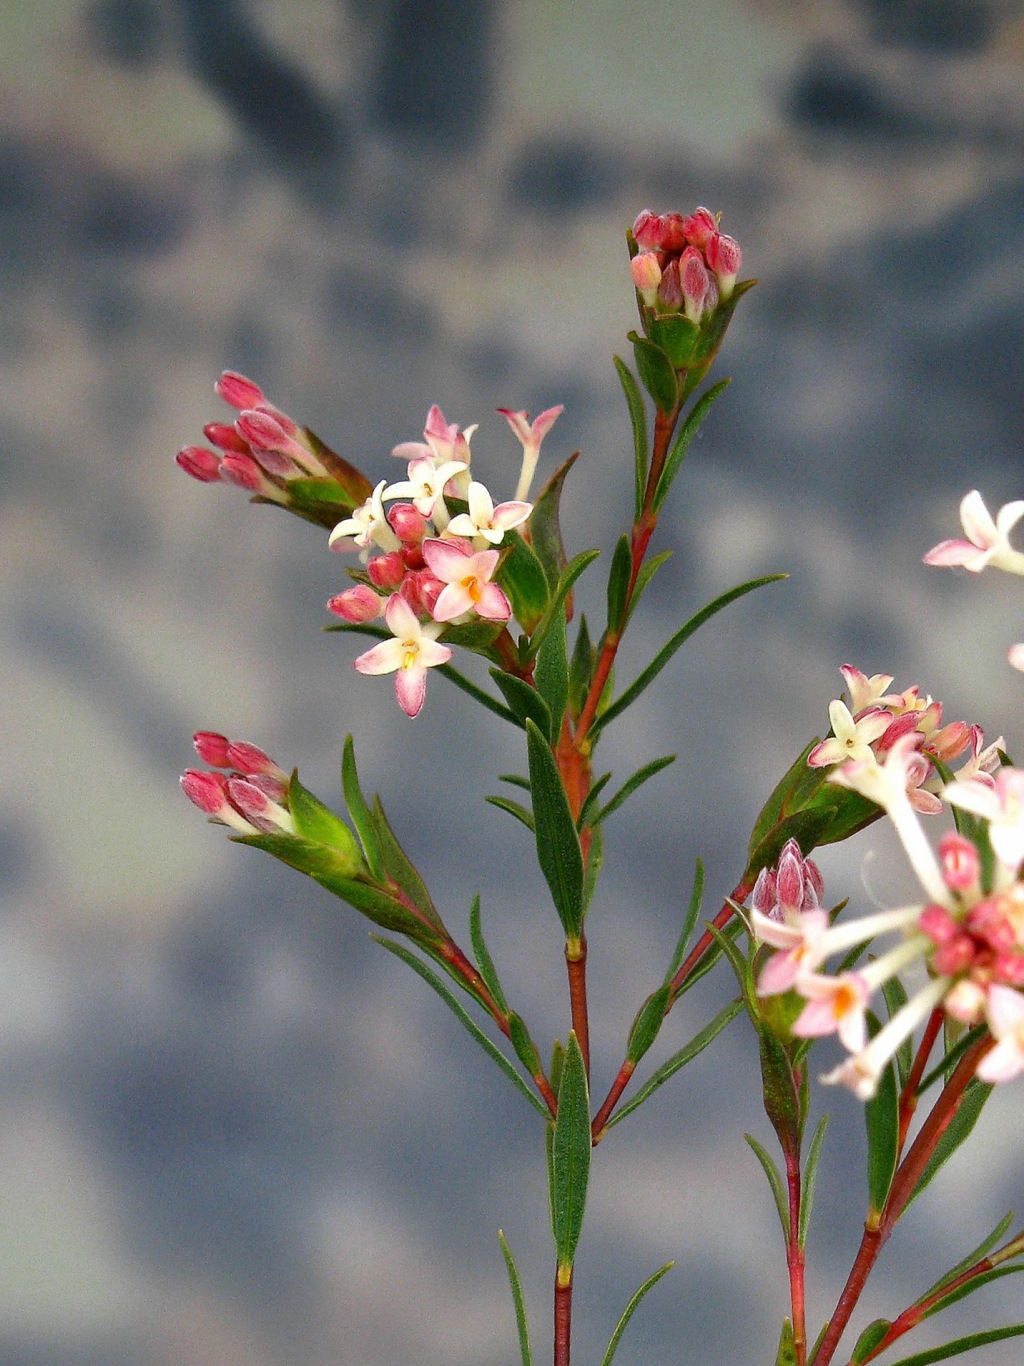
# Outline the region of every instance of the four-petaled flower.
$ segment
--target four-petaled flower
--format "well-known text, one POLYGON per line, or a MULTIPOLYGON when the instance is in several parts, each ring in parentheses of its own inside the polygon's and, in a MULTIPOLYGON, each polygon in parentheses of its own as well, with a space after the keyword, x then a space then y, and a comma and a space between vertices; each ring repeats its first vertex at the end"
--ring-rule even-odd
POLYGON ((443 628, 440 623, 421 623, 413 610, 400 595, 395 594, 389 599, 385 612, 385 619, 394 639, 381 642, 354 660, 354 667, 363 674, 376 675, 396 672, 395 689, 398 702, 408 716, 415 717, 422 707, 425 695, 427 669, 446 663, 452 657, 452 650, 436 640, 443 628))
POLYGON ((467 495, 468 512, 456 516, 449 522, 447 530, 450 534, 475 539, 479 538, 493 545, 497 545, 503 540, 505 532, 523 523, 529 516, 532 510, 531 503, 520 501, 507 501, 495 507, 490 494, 485 485, 477 481, 470 481, 467 495))
POLYGON ((491 581, 499 559, 498 550, 472 551, 461 542, 427 538, 423 544, 423 554, 430 571, 445 584, 433 608, 434 619, 438 622, 448 622, 471 612, 489 620, 503 622, 511 617, 511 608, 508 598, 499 586, 491 581))
POLYGON ((361 559, 365 563, 372 545, 376 545, 387 552, 400 550, 401 543, 388 523, 382 499, 387 480, 381 480, 365 503, 354 510, 351 516, 336 525, 329 536, 329 544, 332 549, 344 549, 342 541, 351 540, 361 551, 361 559))
POLYGON ((944 797, 950 803, 989 821, 989 838, 994 852, 1002 864, 1014 871, 1024 859, 1024 770, 1004 767, 998 770, 993 779, 989 783, 975 777, 965 782, 957 781, 944 788, 944 797))
POLYGON ((1009 533, 1024 514, 1024 500, 1018 500, 1001 506, 993 522, 979 491, 973 490, 964 497, 960 505, 961 520, 967 539, 950 539, 937 544, 924 557, 925 564, 943 567, 961 566, 973 573, 979 573, 988 565, 1019 575, 1024 575, 1024 552, 1014 550, 1009 542, 1009 533))
POLYGON ((410 498, 418 512, 425 518, 436 517, 437 506, 446 485, 450 480, 467 469, 467 464, 462 461, 446 461, 436 464, 429 456, 411 460, 408 467, 408 479, 388 486, 383 495, 389 500, 402 497, 410 498))
POLYGON ((829 714, 833 736, 819 743, 808 755, 807 763, 813 767, 821 767, 842 763, 849 760, 872 760, 874 756, 870 746, 882 736, 892 723, 892 715, 882 707, 871 707, 857 719, 840 699, 836 699, 829 704, 829 714))

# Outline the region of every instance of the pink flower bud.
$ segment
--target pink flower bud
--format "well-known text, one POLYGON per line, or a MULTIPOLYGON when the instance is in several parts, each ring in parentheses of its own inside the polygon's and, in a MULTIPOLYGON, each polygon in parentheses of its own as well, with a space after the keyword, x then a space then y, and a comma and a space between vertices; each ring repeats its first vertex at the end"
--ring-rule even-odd
POLYGON ((230 743, 226 737, 218 733, 208 732, 197 732, 193 738, 193 745, 200 758, 206 763, 218 768, 229 768, 233 766, 228 756, 228 752, 230 743))
POLYGON ((215 393, 236 410, 250 409, 266 402, 265 394, 253 381, 236 372, 224 371, 215 385, 215 393))
POLYGON ((235 424, 237 433, 247 441, 257 455, 267 450, 296 458, 305 455, 303 449, 294 439, 290 431, 272 413, 258 409, 248 409, 241 412, 235 424))
POLYGON ((640 248, 648 250, 660 248, 662 241, 662 222, 660 216, 648 209, 644 209, 638 215, 634 222, 632 229, 633 236, 640 248))
POLYGON ((709 268, 719 277, 726 276, 735 279, 742 264, 742 252, 736 240, 725 234, 714 232, 704 246, 705 259, 709 268))
POLYGON ((187 473, 200 482, 218 482, 221 478, 221 461, 213 451, 197 446, 186 446, 176 455, 176 462, 187 473))
POLYGON ((683 300, 683 292, 681 286, 678 261, 674 259, 664 268, 657 295, 657 306, 666 311, 676 311, 681 307, 683 300))
POLYGON ((942 870, 943 880, 952 891, 964 891, 976 885, 980 874, 980 860, 974 843, 954 831, 946 833, 939 841, 938 849, 942 870))
POLYGON ((658 287, 662 277, 662 270, 655 252, 646 251, 638 254, 630 261, 630 270, 634 285, 646 305, 653 306, 657 296, 658 287))
POLYGON ((693 214, 686 217, 682 220, 682 230, 686 243, 702 249, 713 235, 717 233, 717 221, 714 215, 705 207, 699 207, 693 214))
POLYGON ((273 496, 278 494, 277 487, 271 484, 263 469, 251 455, 231 453, 225 456, 220 465, 221 478, 252 493, 259 493, 265 496, 273 496))
POLYGON ((232 425, 221 423, 208 423, 203 429, 205 437, 213 445, 225 451, 243 454, 249 454, 249 444, 239 434, 232 425))
POLYGON ((227 778, 222 774, 204 770, 188 769, 180 779, 181 786, 187 798, 208 816, 217 817, 227 801, 225 789, 227 778))
POLYGON ((685 314, 692 322, 698 322, 703 312, 709 286, 709 277, 702 257, 698 249, 688 245, 680 258, 679 265, 680 282, 685 308, 685 314))
POLYGON ((266 833, 281 833, 294 834, 294 822, 289 812, 265 793, 260 787, 244 778, 229 778, 225 787, 231 802, 244 818, 266 833))
POLYGON ((972 934, 981 939, 991 948, 1003 952, 1016 950, 1016 935, 1014 925, 1007 915, 1000 898, 990 898, 978 902, 970 909, 966 917, 966 925, 972 934))
POLYGON ((359 584, 332 597, 327 604, 327 609, 349 623, 360 623, 372 620, 381 614, 385 600, 379 596, 368 585, 359 584))
POLYGON ((398 589, 405 576, 406 566, 400 553, 395 551, 371 558, 366 566, 368 574, 374 586, 385 590, 389 595, 398 589))
POLYGON ((284 780, 288 777, 282 769, 273 762, 266 753, 253 744, 247 742, 229 741, 226 753, 230 766, 246 775, 265 774, 284 780))
POLYGON ((416 613, 424 613, 432 616, 435 605, 446 585, 428 569, 408 573, 399 590, 400 595, 416 613))
POLYGON ((427 531, 427 520, 412 503, 399 502, 392 505, 387 514, 388 521, 396 535, 404 544, 417 545, 424 539, 427 531))

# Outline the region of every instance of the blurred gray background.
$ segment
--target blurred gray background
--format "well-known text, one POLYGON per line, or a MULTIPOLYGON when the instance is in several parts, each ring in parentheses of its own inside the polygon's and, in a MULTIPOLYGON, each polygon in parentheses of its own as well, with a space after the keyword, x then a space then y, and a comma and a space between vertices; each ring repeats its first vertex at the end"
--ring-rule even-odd
MULTIPOLYGON (((1024 13, 1013 0, 576 0, 40 0, 0 4, 0 245, 5 292, 0 413, 3 806, 0 812, 0 1361, 10 1366, 501 1366, 516 1357, 497 1227, 520 1256, 539 1359, 548 1352, 551 1272, 539 1124, 421 983, 367 940, 365 922, 312 885, 207 827, 176 788, 197 727, 257 742, 332 802, 345 732, 456 931, 476 890, 512 998, 545 1042, 567 1030, 560 946, 522 827, 482 802, 500 772, 524 770, 518 740, 435 677, 416 723, 396 708, 390 682, 354 675, 355 641, 320 633, 345 567, 316 529, 180 474, 173 453, 228 413, 211 392, 222 368, 241 369, 370 476, 395 478, 391 445, 418 437, 430 402, 477 432, 474 464, 498 496, 510 496, 519 453, 495 407, 566 407, 545 448, 542 473, 581 447, 563 506, 569 550, 612 546, 628 515, 632 447, 610 358, 635 320, 622 234, 639 209, 719 209, 761 284, 741 306, 717 368, 735 381, 704 429, 658 535, 676 553, 648 597, 620 669, 627 679, 689 613, 738 580, 781 568, 792 577, 737 604, 697 638, 602 745, 601 764, 624 777, 647 757, 680 755, 610 827, 607 872, 590 923, 596 1090, 614 1076, 634 1007, 664 972, 698 853, 708 863, 709 914, 736 879, 751 822, 779 772, 823 725, 844 661, 918 685, 1022 754, 1022 679, 1004 664, 1004 647, 1022 636, 1019 583, 923 569, 922 551, 957 530, 957 499, 978 486, 993 508, 1024 491, 1024 13)), ((775 1213, 742 1130, 766 1141, 747 1025, 741 1022, 599 1148, 578 1270, 576 1359, 593 1363, 639 1279, 677 1258, 623 1341, 621 1366, 771 1362, 787 1294, 775 1213)), ((970 1158, 950 1166, 889 1246, 861 1318, 898 1312, 1024 1196, 1020 1084, 994 1097, 970 1158)), ((833 1305, 863 1219, 860 1105, 814 1088, 833 1114, 810 1246, 812 1322, 833 1305)), ((861 910, 914 895, 898 851, 875 831, 822 857, 829 893, 861 910)), ((987 1321, 1022 1318, 1014 1279, 928 1324, 907 1351, 987 1321)), ((681 1046, 731 991, 717 975, 674 1012, 651 1060, 681 1046)), ((1018 1363, 1014 1344, 975 1353, 978 1366, 1018 1363)), ((579 595, 600 616, 601 565, 579 595)))

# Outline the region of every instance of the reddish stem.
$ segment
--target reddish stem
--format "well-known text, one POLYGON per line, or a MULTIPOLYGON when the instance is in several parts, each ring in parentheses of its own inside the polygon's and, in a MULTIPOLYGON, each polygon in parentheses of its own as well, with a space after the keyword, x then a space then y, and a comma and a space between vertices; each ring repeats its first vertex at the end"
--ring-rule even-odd
POLYGON ((866 1226, 856 1258, 827 1329, 813 1360, 812 1366, 826 1366, 830 1363, 879 1254, 907 1203, 939 1141, 960 1107, 967 1086, 974 1075, 978 1063, 995 1041, 986 1036, 965 1053, 937 1099, 895 1175, 877 1225, 866 1226))
POLYGON ((572 1291, 572 1265, 564 1268, 560 1266, 556 1272, 554 1291, 554 1349, 553 1360, 554 1366, 569 1366, 570 1358, 572 1291))
POLYGON ((786 1169, 789 1203, 789 1226, 786 1250, 791 1299, 791 1308, 796 1366, 805 1366, 806 1361, 805 1290, 805 1255, 799 1240, 799 1230, 802 1195, 799 1152, 787 1150, 785 1154, 786 1169))
POLYGON ((616 1104, 625 1089, 635 1070, 635 1062, 625 1059, 604 1101, 596 1113, 592 1123, 592 1141, 595 1146, 604 1135, 607 1123, 616 1104))
POLYGON ((927 1062, 943 1024, 944 1013, 940 1005, 933 1010, 926 1026, 900 1099, 898 1142, 898 1152, 902 1152, 912 1118, 916 1110, 919 1098, 918 1090, 927 1062))
POLYGON ((589 1028, 586 981, 586 968, 587 946, 585 937, 581 931, 578 941, 572 944, 566 943, 565 955, 567 967, 572 1025, 578 1042, 588 1079, 590 1068, 589 1028))

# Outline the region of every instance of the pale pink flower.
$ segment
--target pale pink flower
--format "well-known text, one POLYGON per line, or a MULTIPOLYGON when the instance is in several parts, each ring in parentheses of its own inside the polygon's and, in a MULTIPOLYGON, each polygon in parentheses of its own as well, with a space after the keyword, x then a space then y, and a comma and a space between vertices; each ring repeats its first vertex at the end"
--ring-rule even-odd
POLYGON ((454 517, 448 524, 447 531, 452 534, 497 545, 503 540, 505 532, 525 522, 532 511, 532 504, 520 501, 510 501, 494 506, 489 491, 482 483, 471 480, 468 491, 468 512, 454 517))
POLYGON ((860 1099, 868 1101, 875 1093, 882 1071, 901 1045, 942 999, 950 984, 949 977, 940 977, 931 981, 904 1005, 865 1046, 829 1073, 822 1076, 821 1081, 827 1084, 843 1084, 851 1088, 860 1099))
POLYGON ((849 760, 867 761, 875 759, 871 745, 882 736, 893 722, 891 713, 877 705, 861 713, 857 719, 840 699, 835 699, 829 705, 829 715, 833 735, 815 746, 807 757, 808 766, 822 767, 843 763, 849 760))
POLYGON ((471 611, 488 620, 507 621, 511 615, 511 604, 499 586, 491 581, 499 559, 499 552, 492 549, 474 552, 457 542, 429 538, 423 542, 423 554, 430 571, 446 585, 432 610, 436 622, 449 622, 471 611))
POLYGON ((513 411, 506 409, 497 409, 498 413, 505 417, 511 429, 523 446, 523 456, 520 476, 514 497, 517 502, 526 500, 537 464, 542 442, 563 410, 563 404, 544 410, 531 424, 526 410, 513 411))
POLYGON ((987 994, 985 1012, 990 1031, 996 1040, 996 1045, 979 1063, 976 1074, 983 1082, 996 1083, 1008 1080, 1024 1071, 1024 996, 1013 988, 996 984, 990 987, 987 994))
POLYGON ((757 985, 758 995, 775 995, 791 989, 803 973, 811 971, 823 962, 829 951, 824 945, 824 936, 829 927, 829 917, 825 911, 818 909, 790 915, 784 922, 769 917, 755 908, 748 913, 752 932, 758 940, 780 950, 768 959, 760 973, 757 985))
POLYGON ((852 1053, 863 1049, 866 1039, 865 1011, 870 992, 869 984, 861 973, 847 972, 834 977, 813 973, 802 974, 796 987, 807 1003, 792 1027, 792 1033, 797 1037, 819 1037, 836 1032, 844 1046, 852 1053))
POLYGON ((385 619, 394 639, 381 642, 355 659, 354 666, 362 674, 379 675, 394 672, 396 696, 399 704, 409 717, 415 717, 422 707, 425 696, 427 669, 446 663, 452 656, 452 649, 437 642, 442 626, 434 622, 422 624, 408 604, 398 593, 391 597, 385 610, 385 619))
POLYGON ((952 539, 939 543, 923 557, 926 564, 943 567, 961 566, 973 573, 981 572, 988 564, 1018 575, 1024 574, 1024 553, 1014 550, 1009 542, 1009 533, 1024 514, 1024 499, 1001 506, 993 522, 979 491, 973 490, 964 497, 960 505, 960 516, 967 539, 952 539))
POLYGON ((460 432, 458 424, 447 422, 441 409, 435 404, 429 410, 423 435, 423 442, 406 442, 395 445, 391 455, 411 461, 428 457, 438 464, 456 460, 468 465, 470 461, 469 443, 476 428, 475 424, 460 432))
POLYGON ((854 716, 876 704, 884 706, 895 699, 883 695, 893 681, 893 676, 878 674, 869 677, 853 666, 846 664, 840 669, 849 690, 850 698, 850 710, 854 716))
MULTIPOLYGON (((446 484, 457 475, 469 468, 465 461, 445 461, 438 464, 428 456, 411 460, 408 467, 408 479, 389 486, 384 490, 383 497, 389 500, 404 497, 411 498, 414 508, 425 518, 433 517, 436 523, 443 510, 442 495, 446 484)), ((442 520, 447 524, 446 512, 442 520)))
POLYGON ((948 802, 989 821, 989 838, 997 858, 1008 869, 1015 870, 1024 858, 1024 770, 1002 766, 996 773, 990 786, 976 777, 965 781, 956 781, 946 786, 943 795, 948 802))
POLYGON ((336 525, 329 536, 329 546, 333 549, 348 549, 344 542, 350 541, 361 550, 360 558, 365 564, 371 548, 375 545, 387 552, 400 550, 401 543, 388 522, 382 500, 387 480, 381 480, 364 504, 354 510, 351 516, 336 525))

